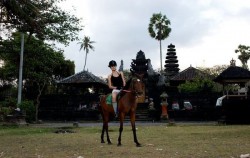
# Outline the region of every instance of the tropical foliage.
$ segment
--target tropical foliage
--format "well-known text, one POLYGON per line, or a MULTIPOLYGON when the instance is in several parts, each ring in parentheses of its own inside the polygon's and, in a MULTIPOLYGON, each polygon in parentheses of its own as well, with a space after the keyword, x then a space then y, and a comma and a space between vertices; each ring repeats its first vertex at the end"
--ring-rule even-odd
POLYGON ((93 50, 94 52, 94 46, 91 44, 95 43, 95 41, 91 41, 90 38, 91 37, 85 36, 84 35, 84 40, 83 38, 82 42, 77 43, 80 44, 80 52, 83 48, 84 49, 86 53, 85 58, 84 69, 82 70, 85 70, 85 68, 87 60, 87 56, 89 52, 89 50, 93 50))
POLYGON ((155 15, 154 13, 150 19, 150 22, 148 27, 148 31, 151 37, 159 41, 160 43, 160 54, 161 70, 162 72, 162 50, 161 41, 167 38, 169 35, 171 31, 171 28, 169 27, 170 23, 170 19, 169 21, 166 16, 161 14, 162 13, 156 13, 155 15))
MULTIPOLYGON (((68 76, 74 74, 74 65, 73 61, 65 60, 61 50, 57 50, 51 45, 47 44, 42 41, 35 38, 31 36, 29 44, 25 49, 24 59, 23 80, 24 80, 23 91, 27 99, 35 100, 36 108, 38 108, 40 101, 40 97, 45 89, 48 89, 54 85, 56 80, 59 80, 68 76)), ((18 77, 19 55, 20 37, 19 33, 14 33, 10 39, 6 40, 0 41, 0 59, 4 61, 4 65, 0 68, 1 78, 2 83, 14 84, 18 77)), ((25 35, 25 39, 26 41, 29 35, 25 35)))
MULTIPOLYGON (((78 32, 83 29, 79 22, 81 20, 58 7, 57 4, 64 0, 52 0, 48 1, 40 0, 0 0, 0 23, 2 26, 3 30, 9 30, 10 33, 16 30, 21 32, 25 32, 29 34, 29 38, 32 34, 33 35, 38 38, 44 40, 57 41, 64 44, 68 44, 70 40, 71 41, 78 39, 78 32)), ((8 35, 12 34, 5 34, 8 35)))
POLYGON ((33 101, 25 100, 20 104, 20 109, 22 109, 25 113, 25 120, 30 123, 36 120, 36 108, 33 101))
POLYGON ((239 44, 238 49, 235 50, 235 53, 240 53, 240 55, 238 55, 238 59, 241 61, 242 65, 242 67, 248 69, 248 67, 247 63, 250 58, 250 46, 240 45, 239 44))
POLYGON ((216 77, 226 69, 230 66, 227 65, 216 65, 210 68, 206 67, 198 67, 198 69, 207 74, 208 74, 213 78, 215 78, 216 77))
POLYGON ((191 81, 186 81, 185 83, 178 86, 179 91, 183 93, 203 93, 210 94, 208 93, 218 92, 222 90, 222 88, 221 86, 210 79, 206 78, 207 79, 201 78, 197 78, 191 81))
POLYGON ((23 90, 26 98, 34 100, 36 107, 36 113, 38 108, 40 100, 39 99, 45 89, 50 89, 55 81, 59 79, 70 75, 74 73, 74 62, 67 60, 65 60, 61 50, 57 49, 52 45, 45 43, 48 41, 55 41, 67 45, 70 41, 79 40, 78 33, 83 28, 80 24, 81 19, 79 19, 68 12, 62 10, 57 4, 64 0, 51 0, 47 1, 39 0, 0 0, 0 20, 1 32, 6 34, 0 38, 0 61, 4 64, 0 69, 1 79, 1 83, 3 86, 7 85, 16 85, 17 77, 18 76, 20 44, 20 32, 25 35, 24 48, 24 59, 23 82, 24 83, 23 90))

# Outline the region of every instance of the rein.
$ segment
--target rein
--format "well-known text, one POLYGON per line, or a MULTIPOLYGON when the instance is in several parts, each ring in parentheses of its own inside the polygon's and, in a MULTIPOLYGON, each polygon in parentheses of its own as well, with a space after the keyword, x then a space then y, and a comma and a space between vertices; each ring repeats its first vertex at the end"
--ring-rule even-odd
POLYGON ((123 92, 127 92, 128 93, 133 91, 127 90, 122 90, 123 92))
POLYGON ((134 87, 133 80, 136 78, 132 78, 131 81, 129 88, 133 90, 122 90, 123 92, 130 93, 135 93, 136 97, 138 97, 138 93, 135 89, 134 91, 134 87))

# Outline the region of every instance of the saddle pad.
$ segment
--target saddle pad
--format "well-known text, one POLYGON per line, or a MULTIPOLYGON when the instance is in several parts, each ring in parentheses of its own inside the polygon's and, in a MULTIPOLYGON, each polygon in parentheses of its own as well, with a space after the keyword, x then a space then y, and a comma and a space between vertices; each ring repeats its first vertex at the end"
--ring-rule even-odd
POLYGON ((110 94, 108 94, 106 98, 106 104, 111 105, 112 105, 112 95, 110 94))

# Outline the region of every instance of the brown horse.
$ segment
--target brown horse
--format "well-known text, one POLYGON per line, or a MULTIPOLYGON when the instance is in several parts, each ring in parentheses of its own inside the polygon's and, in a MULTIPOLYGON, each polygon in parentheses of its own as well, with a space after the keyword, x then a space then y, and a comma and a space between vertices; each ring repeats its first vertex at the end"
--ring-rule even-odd
MULTIPOLYGON (((126 85, 120 93, 118 94, 117 99, 120 124, 118 142, 118 146, 122 145, 121 144, 121 136, 123 129, 123 125, 124 119, 126 114, 130 113, 130 119, 133 133, 134 141, 138 147, 141 146, 137 139, 135 123, 135 117, 137 105, 137 97, 138 97, 143 94, 143 87, 142 76, 138 75, 135 75, 127 81, 126 85)), ((103 120, 103 124, 101 138, 101 143, 105 143, 104 138, 104 132, 106 132, 107 140, 108 144, 112 144, 109 137, 108 128, 108 121, 109 123, 111 116, 115 117, 113 116, 115 115, 114 110, 112 105, 107 105, 106 100, 107 96, 103 95, 100 99, 100 110, 103 120)))

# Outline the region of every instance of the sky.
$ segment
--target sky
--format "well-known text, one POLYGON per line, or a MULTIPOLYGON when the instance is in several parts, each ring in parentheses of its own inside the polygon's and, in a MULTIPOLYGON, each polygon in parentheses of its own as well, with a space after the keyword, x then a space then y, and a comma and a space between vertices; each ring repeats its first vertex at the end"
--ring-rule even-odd
MULTIPOLYGON (((124 63, 124 69, 130 69, 131 60, 136 58, 137 53, 141 50, 145 53, 146 59, 150 59, 153 69, 160 69, 160 47, 159 42, 151 37, 148 32, 148 26, 151 18, 154 13, 160 13, 168 18, 171 22, 170 26, 171 30, 169 37, 162 41, 162 64, 164 69, 165 59, 168 45, 172 44, 175 45, 180 72, 190 66, 197 67, 212 67, 216 65, 229 65, 232 59, 236 60, 236 66, 242 66, 235 51, 240 44, 250 46, 250 1, 242 0, 148 0, 67 0, 59 5, 63 8, 81 19, 85 29, 79 33, 79 37, 89 36, 91 40, 97 42, 93 44, 96 50, 88 52, 86 67, 87 70, 97 76, 107 77, 111 72, 108 66, 109 60, 115 60, 119 68, 121 59, 124 63)), ((76 42, 71 42, 69 46, 63 48, 65 58, 74 61, 76 66, 75 73, 82 71, 84 66, 85 50, 79 51, 81 45, 76 42)))

